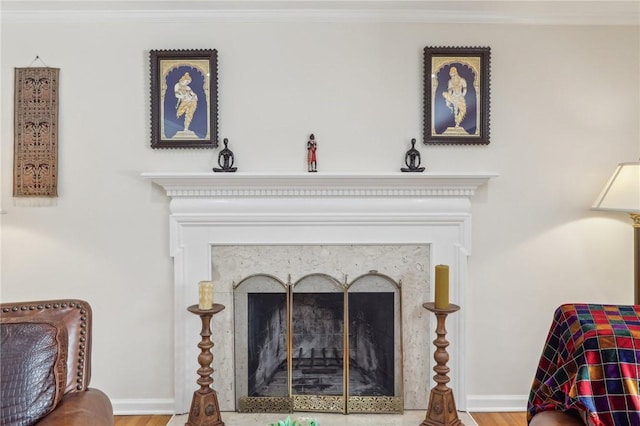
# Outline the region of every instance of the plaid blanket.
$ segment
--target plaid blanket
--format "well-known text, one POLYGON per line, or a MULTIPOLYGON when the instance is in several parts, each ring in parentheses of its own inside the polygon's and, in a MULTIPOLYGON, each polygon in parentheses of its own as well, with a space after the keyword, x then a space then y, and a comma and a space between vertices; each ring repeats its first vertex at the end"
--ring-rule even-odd
POLYGON ((627 426, 640 425, 640 305, 629 306, 589 304, 564 304, 556 310, 531 389, 527 408, 529 421, 535 413, 548 410, 579 410, 589 423, 598 426, 627 426))

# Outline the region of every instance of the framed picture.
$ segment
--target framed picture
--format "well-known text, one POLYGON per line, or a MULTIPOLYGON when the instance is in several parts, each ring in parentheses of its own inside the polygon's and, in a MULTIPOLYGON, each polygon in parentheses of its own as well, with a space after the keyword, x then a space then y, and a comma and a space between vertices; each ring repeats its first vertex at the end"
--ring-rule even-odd
POLYGON ((424 144, 489 144, 490 102, 490 47, 425 47, 424 52, 424 144))
POLYGON ((151 94, 151 148, 216 148, 218 144, 217 50, 150 50, 151 94))

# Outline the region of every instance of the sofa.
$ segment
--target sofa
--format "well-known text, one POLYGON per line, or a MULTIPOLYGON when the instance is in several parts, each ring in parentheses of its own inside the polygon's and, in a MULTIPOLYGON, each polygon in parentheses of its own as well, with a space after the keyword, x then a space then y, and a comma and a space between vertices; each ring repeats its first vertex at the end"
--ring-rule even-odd
POLYGON ((528 418, 530 426, 565 425, 640 425, 640 350, 640 305, 624 305, 585 303, 565 303, 556 308, 541 354, 532 384, 527 405, 528 418))
POLYGON ((88 302, 81 300, 46 300, 38 301, 0 304, 0 424, 4 426, 49 426, 54 425, 77 426, 114 426, 113 406, 106 394, 100 390, 89 387, 91 377, 92 311, 88 302))

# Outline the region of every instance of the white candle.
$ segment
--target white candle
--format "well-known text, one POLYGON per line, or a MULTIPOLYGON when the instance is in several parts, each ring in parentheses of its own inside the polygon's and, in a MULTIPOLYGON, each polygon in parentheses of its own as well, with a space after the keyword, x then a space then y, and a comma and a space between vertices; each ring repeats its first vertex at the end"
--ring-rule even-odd
POLYGON ((199 281, 199 309, 211 309, 213 304, 213 282, 209 281, 199 281))

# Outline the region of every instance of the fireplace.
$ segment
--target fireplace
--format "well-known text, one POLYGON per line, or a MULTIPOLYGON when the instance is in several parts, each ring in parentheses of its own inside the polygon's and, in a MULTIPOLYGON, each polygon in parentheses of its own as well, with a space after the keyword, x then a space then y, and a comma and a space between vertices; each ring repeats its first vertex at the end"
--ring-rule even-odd
MULTIPOLYGON (((388 393, 389 383, 394 381, 394 393, 401 395, 405 409, 425 409, 428 399, 428 392, 432 385, 434 323, 421 303, 433 300, 433 265, 450 264, 450 300, 463 308, 447 322, 449 348, 450 386, 454 391, 459 409, 465 409, 464 317, 465 313, 465 289, 468 281, 466 261, 471 252, 471 198, 478 187, 486 183, 492 174, 410 174, 396 173, 369 175, 331 174, 274 174, 146 173, 142 176, 162 187, 170 198, 170 255, 174 258, 175 317, 175 412, 188 412, 191 395, 196 386, 199 324, 185 309, 197 301, 197 282, 206 279, 216 282, 215 301, 225 305, 226 309, 214 317, 212 325, 214 384, 222 411, 239 410, 236 370, 249 368, 249 360, 234 358, 234 349, 241 336, 237 326, 234 286, 251 275, 268 273, 286 285, 310 273, 327 272, 327 269, 297 270, 284 258, 272 261, 273 271, 236 268, 244 259, 232 251, 279 246, 284 250, 324 250, 328 248, 357 248, 366 258, 368 248, 400 247, 427 252, 426 258, 401 257, 383 271, 392 281, 401 282, 402 294, 399 308, 401 328, 393 338, 402 340, 402 354, 398 356, 400 368, 393 367, 393 378, 381 379, 380 394, 388 393), (405 271, 394 269, 402 265, 407 266, 405 271), (224 271, 234 270, 235 276, 224 271)), ((328 275, 341 284, 363 274, 362 270, 346 271, 347 278, 332 270, 328 275)), ((264 365, 260 374, 254 374, 253 387, 257 386, 259 377, 276 375, 277 367, 264 365)), ((326 348, 327 368, 335 368, 340 356, 333 356, 331 348, 326 348)), ((321 386, 318 377, 308 381, 306 388, 316 392, 321 386)), ((303 346, 300 369, 307 363, 311 352, 303 346)), ((355 262, 346 255, 338 255, 351 268, 355 262)), ((282 303, 282 294, 271 301, 275 306, 282 303)), ((274 321, 281 314, 263 312, 274 321)), ((300 380, 297 389, 305 390, 305 380, 300 380)), ((322 256, 314 256, 313 262, 322 260, 322 256)), ((274 341, 264 344, 276 347, 274 341)))
POLYGON ((406 244, 402 245, 338 245, 218 246, 213 248, 212 269, 214 275, 227 277, 233 281, 234 338, 236 407, 243 412, 306 410, 350 413, 361 412, 401 412, 403 408, 403 357, 401 308, 403 304, 402 289, 404 281, 426 294, 429 247, 425 245, 406 244), (250 273, 246 278, 239 278, 244 273, 250 273))
POLYGON ((391 279, 376 272, 371 272, 360 277, 352 283, 342 283, 324 274, 312 274, 283 286, 288 292, 251 292, 250 288, 265 287, 264 281, 272 281, 276 288, 285 283, 268 276, 253 276, 237 287, 248 286, 247 292, 238 290, 235 294, 235 304, 236 365, 246 365, 247 369, 239 368, 234 371, 239 412, 318 411, 347 413, 364 412, 402 412, 402 379, 395 376, 402 371, 401 363, 400 316, 396 309, 399 305, 399 287, 391 279), (374 287, 386 287, 386 291, 362 291, 374 283, 374 287))

